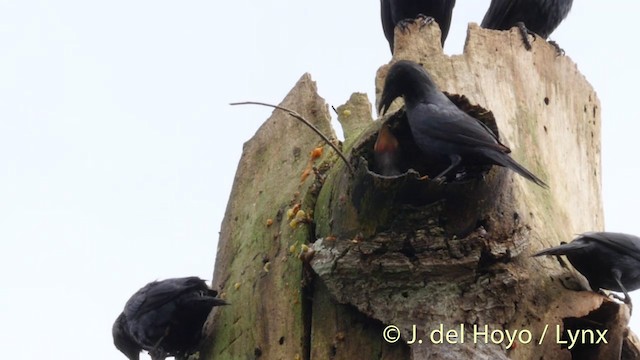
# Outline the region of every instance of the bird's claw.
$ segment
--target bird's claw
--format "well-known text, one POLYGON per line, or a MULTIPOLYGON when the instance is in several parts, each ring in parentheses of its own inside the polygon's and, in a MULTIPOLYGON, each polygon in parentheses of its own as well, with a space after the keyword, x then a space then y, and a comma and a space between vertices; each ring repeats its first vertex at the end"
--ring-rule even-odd
POLYGON ((629 302, 625 298, 615 293, 611 292, 607 292, 601 289, 599 289, 598 292, 599 294, 604 296, 610 298, 626 303, 629 302))
POLYGON ((558 43, 552 40, 549 40, 548 43, 552 45, 555 48, 556 52, 556 56, 565 56, 565 52, 558 44, 558 43))
POLYGON ((599 288, 598 293, 606 297, 615 299, 616 300, 623 302, 629 309, 629 314, 631 317, 633 310, 633 305, 630 297, 628 296, 623 297, 615 293, 611 292, 608 293, 601 289, 600 290, 599 288))
POLYGON ((402 32, 405 33, 408 29, 410 25, 415 24, 416 20, 420 22, 420 29, 434 22, 435 20, 433 17, 424 15, 425 14, 418 14, 416 18, 410 18, 404 19, 398 22, 396 26, 399 26, 402 32))
POLYGON ((433 179, 432 180, 435 184, 440 185, 444 184, 446 181, 446 177, 444 176, 439 176, 433 179))
POLYGON ((435 20, 433 17, 424 15, 424 14, 421 13, 417 15, 416 20, 419 20, 420 22, 420 27, 421 29, 426 26, 434 22, 435 20))
POLYGON ((405 19, 400 21, 399 21, 396 26, 399 27, 402 33, 406 33, 409 27, 415 20, 413 19, 405 19))
POLYGON ((524 46, 527 51, 531 51, 532 47, 532 44, 530 38, 529 40, 529 35, 532 35, 535 42, 536 34, 527 28, 523 22, 518 22, 516 25, 518 28, 521 35, 524 46))

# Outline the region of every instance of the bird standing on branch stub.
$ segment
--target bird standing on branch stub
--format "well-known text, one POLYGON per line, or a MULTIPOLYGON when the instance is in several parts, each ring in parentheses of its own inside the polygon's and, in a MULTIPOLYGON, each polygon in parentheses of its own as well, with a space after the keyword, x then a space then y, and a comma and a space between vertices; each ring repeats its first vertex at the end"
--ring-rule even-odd
POLYGON ((455 0, 381 0, 381 15, 383 30, 389 43, 392 54, 394 51, 394 30, 396 26, 400 25, 404 31, 408 22, 413 22, 416 18, 420 18, 423 23, 427 24, 435 20, 439 25, 441 32, 441 44, 443 45, 448 34, 450 26, 453 8, 455 5, 455 0))
MULTIPOLYGON (((532 47, 528 35, 537 35, 546 40, 565 18, 571 9, 573 0, 492 0, 488 10, 483 19, 481 27, 489 29, 500 30, 507 30, 515 26, 519 28, 526 49, 530 51, 532 47)), ((561 54, 563 52, 556 43, 551 42, 561 54)))

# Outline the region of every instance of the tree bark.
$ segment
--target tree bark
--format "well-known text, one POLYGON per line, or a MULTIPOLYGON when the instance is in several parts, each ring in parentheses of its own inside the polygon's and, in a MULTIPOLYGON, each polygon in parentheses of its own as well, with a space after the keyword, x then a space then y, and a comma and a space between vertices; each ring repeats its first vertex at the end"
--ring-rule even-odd
MULTIPOLYGON (((628 329, 629 309, 599 294, 584 290, 583 278, 564 262, 553 258, 530 258, 533 252, 571 239, 576 233, 603 228, 600 165, 600 104, 594 91, 568 56, 558 56, 554 47, 537 37, 531 52, 524 49, 519 33, 485 30, 471 24, 463 55, 447 56, 442 53, 438 25, 413 24, 404 34, 396 29, 394 60, 407 59, 421 63, 458 106, 495 128, 502 141, 513 149, 512 157, 551 185, 547 191, 500 167, 469 170, 477 175, 441 184, 419 178, 435 171, 413 144, 399 100, 384 119, 372 122, 370 105, 365 95, 357 94, 337 110, 346 137, 342 147, 356 172, 352 173, 315 134, 277 109, 244 148, 220 234, 213 284, 231 304, 214 313, 200 357, 207 359, 567 359, 609 359, 634 358, 639 353, 636 338, 628 329), (377 176, 372 151, 378 129, 385 120, 400 142, 408 172, 399 177, 377 176), (584 335, 572 349, 568 334, 584 335), (309 155, 316 146, 325 148, 321 158, 309 155), (604 332, 607 343, 594 344, 604 332)), ((304 75, 281 104, 301 114, 324 132, 333 136, 328 109, 308 75, 304 75)), ((389 65, 383 65, 376 78, 378 98, 389 65)))
MULTIPOLYGON (((297 258, 302 245, 310 242, 313 225, 302 221, 298 226, 291 226, 288 210, 296 208, 312 215, 315 196, 320 186, 319 178, 312 173, 302 181, 301 176, 309 164, 321 164, 328 155, 312 161, 309 153, 321 143, 318 136, 301 123, 280 110, 274 110, 272 116, 264 123, 251 140, 245 143, 220 233, 213 284, 231 305, 216 313, 211 331, 214 337, 203 349, 204 358, 227 359, 308 359, 309 346, 308 309, 309 305, 303 280, 303 263, 297 258)), ((326 134, 333 134, 327 105, 317 94, 316 87, 309 75, 305 73, 280 105, 298 112, 326 134)))

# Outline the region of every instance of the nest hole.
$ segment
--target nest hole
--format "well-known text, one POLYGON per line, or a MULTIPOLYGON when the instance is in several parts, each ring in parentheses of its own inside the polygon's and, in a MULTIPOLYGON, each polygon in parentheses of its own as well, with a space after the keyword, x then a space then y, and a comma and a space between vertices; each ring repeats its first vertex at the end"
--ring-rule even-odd
MULTIPOLYGON (((425 176, 431 179, 438 175, 450 165, 448 157, 424 154, 418 147, 413 139, 404 108, 390 116, 386 122, 392 135, 398 140, 397 168, 401 174, 396 176, 404 176, 412 169, 418 173, 420 177, 425 176)), ((478 105, 471 104, 465 95, 449 94, 445 92, 448 98, 459 108, 483 123, 499 138, 499 133, 493 113, 478 105)), ((466 163, 464 158, 463 163, 456 169, 448 174, 446 182, 464 181, 481 177, 491 169, 491 165, 473 165, 473 160, 466 163)), ((377 163, 373 149, 379 133, 375 132, 358 148, 354 150, 354 154, 361 156, 367 161, 369 171, 382 176, 390 176, 384 172, 384 165, 377 163)))
MULTIPOLYGON (((372 131, 352 152, 352 162, 357 172, 350 181, 351 185, 350 197, 361 224, 360 228, 366 228, 365 233, 369 234, 388 229, 407 206, 424 210, 437 204, 443 204, 440 211, 436 213, 430 212, 436 220, 436 225, 443 228, 446 233, 462 237, 474 230, 483 208, 492 203, 489 199, 495 198, 495 193, 501 189, 500 183, 504 180, 506 171, 493 171, 487 175, 492 165, 474 165, 474 159, 467 157, 458 168, 451 171, 444 182, 431 180, 450 165, 448 157, 442 158, 425 154, 419 149, 413 138, 404 110, 399 110, 387 119, 386 124, 391 134, 397 139, 400 155, 397 162, 398 174, 394 175, 379 174, 381 165, 377 163, 374 148, 379 132, 372 131)), ((447 94, 451 101, 468 114, 482 122, 499 138, 499 134, 493 113, 479 106, 471 104, 465 96, 447 94)))

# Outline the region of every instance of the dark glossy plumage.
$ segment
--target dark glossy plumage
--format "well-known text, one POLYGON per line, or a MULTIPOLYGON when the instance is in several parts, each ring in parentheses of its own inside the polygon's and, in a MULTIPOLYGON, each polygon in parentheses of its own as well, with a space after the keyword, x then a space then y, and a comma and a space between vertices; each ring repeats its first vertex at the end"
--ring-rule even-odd
POLYGON ((507 30, 515 26, 518 22, 522 22, 528 30, 532 31, 546 40, 568 14, 572 6, 572 0, 492 0, 488 10, 482 22, 481 26, 485 28, 499 30, 507 30))
POLYGON ((625 294, 625 302, 631 302, 627 292, 640 288, 640 240, 637 236, 620 233, 606 232, 588 232, 581 235, 569 243, 554 247, 538 252, 533 256, 550 255, 565 255, 577 271, 584 275, 593 290, 604 289, 622 292, 625 294))
POLYGON ((227 304, 222 300, 217 298, 217 292, 209 288, 203 280, 196 277, 187 277, 151 282, 133 294, 126 304, 124 310, 116 320, 112 329, 115 346, 131 360, 138 360, 140 351, 147 350, 153 360, 164 359, 168 356, 183 356, 189 354, 198 344, 201 338, 203 326, 210 312, 213 307, 227 304))
POLYGON ((508 154, 510 149, 499 142, 495 134, 484 124, 461 110, 454 104, 439 90, 423 67, 411 61, 401 60, 392 65, 387 76, 378 109, 381 113, 390 106, 394 99, 400 96, 404 97, 407 116, 412 135, 416 143, 423 153, 428 156, 437 156, 450 160, 450 166, 435 178, 441 178, 461 164, 478 165, 500 165, 511 169, 531 181, 543 187, 548 187, 545 183, 511 158, 508 154))
POLYGON ((392 52, 394 51, 394 29, 399 22, 409 19, 414 19, 420 14, 433 18, 438 24, 441 30, 441 42, 443 45, 448 34, 455 0, 381 0, 381 15, 384 34, 388 41, 392 52))
POLYGON ((112 328, 112 332, 114 343, 117 349, 121 351, 128 359, 133 360, 139 360, 139 354, 142 350, 142 348, 133 338, 129 332, 128 324, 123 312, 118 317, 114 323, 112 328))

